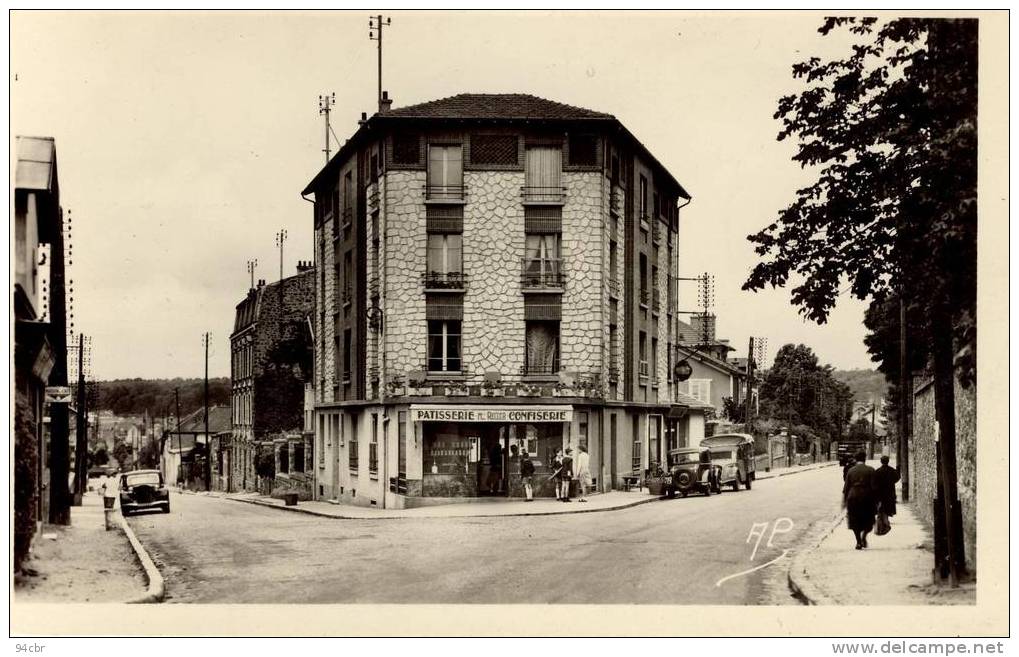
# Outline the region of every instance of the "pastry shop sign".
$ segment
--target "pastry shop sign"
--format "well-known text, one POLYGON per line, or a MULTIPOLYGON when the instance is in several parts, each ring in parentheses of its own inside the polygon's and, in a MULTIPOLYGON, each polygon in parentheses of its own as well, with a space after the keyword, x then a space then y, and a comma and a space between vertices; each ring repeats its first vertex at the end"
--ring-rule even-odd
POLYGON ((556 423, 572 421, 572 406, 411 406, 411 418, 415 422, 512 423, 556 423))

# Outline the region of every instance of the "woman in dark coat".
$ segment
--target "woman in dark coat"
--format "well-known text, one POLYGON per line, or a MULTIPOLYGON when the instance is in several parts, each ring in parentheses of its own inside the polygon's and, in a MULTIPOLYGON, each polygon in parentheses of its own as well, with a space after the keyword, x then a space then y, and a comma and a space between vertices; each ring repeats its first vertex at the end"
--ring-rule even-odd
POLYGON ((889 516, 894 516, 896 513, 896 496, 895 485, 900 479, 900 475, 897 469, 889 466, 889 456, 882 456, 881 461, 882 465, 875 471, 875 482, 877 493, 878 510, 889 516))
POLYGON ((856 464, 846 474, 843 492, 843 503, 847 511, 848 526, 853 532, 856 539, 856 549, 862 549, 867 547, 866 535, 874 528, 877 501, 876 496, 876 487, 875 470, 865 463, 867 453, 861 452, 856 455, 856 464))

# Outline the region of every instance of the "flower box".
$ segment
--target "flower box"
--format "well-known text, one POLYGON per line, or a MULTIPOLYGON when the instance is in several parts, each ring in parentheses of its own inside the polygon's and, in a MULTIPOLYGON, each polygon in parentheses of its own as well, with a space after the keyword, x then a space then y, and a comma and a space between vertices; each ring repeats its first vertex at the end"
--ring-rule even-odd
POLYGON ((433 390, 431 386, 427 387, 413 387, 409 389, 409 396, 430 396, 433 394, 433 390))
POLYGON ((486 397, 504 397, 506 393, 505 389, 501 388, 486 388, 482 387, 480 392, 481 396, 486 397))
POLYGON ((445 396, 459 396, 464 397, 469 396, 469 390, 465 387, 462 388, 458 387, 453 388, 449 387, 445 387, 445 396))

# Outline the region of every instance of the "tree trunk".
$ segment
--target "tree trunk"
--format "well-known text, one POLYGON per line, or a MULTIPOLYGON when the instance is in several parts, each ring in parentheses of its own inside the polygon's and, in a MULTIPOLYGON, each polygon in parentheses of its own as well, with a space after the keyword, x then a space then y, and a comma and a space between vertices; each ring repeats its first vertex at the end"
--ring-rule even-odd
POLYGON ((953 513, 953 507, 959 505, 957 487, 956 444, 954 391, 955 379, 954 354, 951 314, 943 311, 938 313, 933 347, 935 386, 935 411, 938 424, 940 449, 941 496, 943 500, 948 548, 950 581, 953 587, 958 586, 960 577, 965 571, 965 559, 961 523, 957 521, 961 514, 953 513))

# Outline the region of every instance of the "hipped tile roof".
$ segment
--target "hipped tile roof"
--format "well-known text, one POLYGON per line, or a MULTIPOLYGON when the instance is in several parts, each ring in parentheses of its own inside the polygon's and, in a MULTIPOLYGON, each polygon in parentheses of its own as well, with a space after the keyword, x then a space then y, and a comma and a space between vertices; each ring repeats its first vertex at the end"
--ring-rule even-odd
POLYGON ((449 97, 390 110, 382 115, 386 117, 407 118, 511 119, 573 120, 582 119, 615 119, 612 115, 549 100, 528 94, 486 94, 464 93, 449 97))

